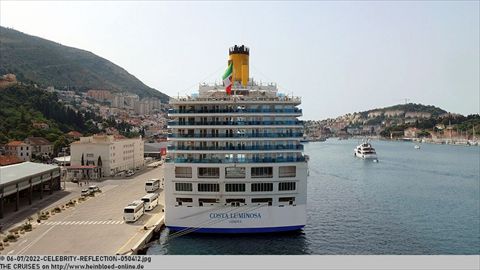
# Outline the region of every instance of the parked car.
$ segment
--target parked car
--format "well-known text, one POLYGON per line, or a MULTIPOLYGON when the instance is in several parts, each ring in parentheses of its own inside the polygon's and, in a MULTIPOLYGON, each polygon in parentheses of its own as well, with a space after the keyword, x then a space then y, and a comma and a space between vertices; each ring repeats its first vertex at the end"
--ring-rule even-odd
POLYGON ((90 189, 82 189, 81 194, 81 196, 89 196, 91 193, 90 189))
POLYGON ((93 192, 92 193, 100 191, 99 187, 95 185, 90 185, 88 189, 91 191, 89 192, 93 192))
POLYGON ((127 177, 133 176, 135 174, 134 171, 130 170, 128 170, 125 175, 127 177))

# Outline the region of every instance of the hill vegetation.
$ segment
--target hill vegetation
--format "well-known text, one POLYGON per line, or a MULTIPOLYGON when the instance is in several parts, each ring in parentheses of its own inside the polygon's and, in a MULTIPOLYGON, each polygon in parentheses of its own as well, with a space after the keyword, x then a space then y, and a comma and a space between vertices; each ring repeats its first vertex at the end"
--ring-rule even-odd
POLYGON ((155 97, 161 99, 163 103, 168 101, 168 96, 155 89, 148 87, 135 77, 122 68, 109 61, 90 52, 83 50, 65 46, 48 40, 33 36, 8 28, 0 27, 0 74, 14 73, 19 81, 28 82, 34 82, 43 86, 53 86, 58 89, 65 89, 81 91, 92 89, 105 89, 114 92, 127 92, 136 94, 142 97, 155 97))
POLYGON ((79 112, 65 106, 59 102, 55 93, 49 93, 33 87, 34 86, 16 85, 0 90, 1 99, 0 100, 0 144, 4 144, 11 140, 23 140, 29 136, 43 137, 52 142, 56 142, 59 144, 67 143, 63 133, 73 130, 77 130, 83 133, 94 133, 99 131, 91 120, 96 116, 87 112, 79 112), (35 123, 47 124, 43 127, 35 127, 35 123))
POLYGON ((426 105, 414 103, 409 103, 405 104, 400 104, 383 108, 373 109, 367 111, 361 112, 359 113, 367 117, 368 113, 378 111, 384 112, 389 111, 394 111, 398 110, 406 112, 424 112, 431 113, 433 117, 437 117, 442 114, 446 113, 448 112, 438 107, 431 105, 426 105))
POLYGON ((23 140, 28 137, 43 137, 54 143, 56 153, 62 147, 66 147, 69 143, 64 134, 73 130, 79 131, 85 135, 90 135, 102 132, 108 127, 112 127, 118 129, 120 134, 129 137, 138 136, 138 133, 130 131, 132 127, 130 124, 123 122, 118 122, 113 119, 103 119, 94 113, 89 111, 73 109, 58 101, 57 94, 44 91, 31 85, 21 85, 19 84, 0 90, 1 99, 0 100, 0 144, 4 144, 12 140, 23 140), (97 127, 99 122, 103 128, 102 130, 97 127), (39 123, 47 125, 41 126, 35 125, 39 123))
POLYGON ((479 134, 480 130, 480 114, 473 114, 465 116, 454 113, 450 113, 436 106, 411 103, 406 104, 401 104, 383 108, 378 108, 360 112, 346 114, 333 119, 326 119, 318 121, 305 121, 305 131, 307 135, 313 137, 333 133, 339 134, 364 135, 368 135, 377 134, 385 137, 396 136, 403 136, 405 130, 409 128, 416 128, 420 131, 418 136, 430 136, 430 132, 438 132, 442 135, 443 130, 447 128, 452 129, 457 133, 464 136, 472 136, 475 129, 479 134))

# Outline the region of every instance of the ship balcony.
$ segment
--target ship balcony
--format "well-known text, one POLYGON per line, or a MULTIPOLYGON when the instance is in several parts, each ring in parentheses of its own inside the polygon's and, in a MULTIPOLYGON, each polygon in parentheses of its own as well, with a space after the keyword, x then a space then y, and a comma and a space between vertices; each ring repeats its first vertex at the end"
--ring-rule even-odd
POLYGON ((226 163, 224 164, 235 163, 276 163, 299 162, 306 162, 304 155, 299 157, 279 157, 273 158, 269 157, 263 158, 231 158, 227 159, 213 158, 204 158, 200 159, 188 158, 181 158, 179 157, 175 158, 171 158, 167 157, 166 162, 169 163, 212 163, 219 164, 226 163))
POLYGON ((207 138, 218 139, 231 139, 254 138, 270 138, 268 139, 280 138, 284 139, 289 138, 303 138, 303 132, 294 132, 290 133, 286 133, 248 133, 226 134, 176 134, 178 133, 172 134, 168 134, 168 138, 183 138, 187 139, 194 138, 199 138, 203 139, 207 138))
POLYGON ((254 151, 260 151, 283 152, 291 150, 289 151, 304 151, 304 145, 266 145, 264 146, 222 146, 209 146, 205 147, 197 146, 199 147, 185 146, 168 146, 168 151, 176 152, 183 151, 188 151, 186 152, 195 151, 224 151, 228 152, 235 151, 254 151))
POLYGON ((189 126, 195 126, 195 128, 201 128, 202 126, 207 127, 216 126, 220 127, 221 126, 226 126, 227 128, 233 126, 248 126, 260 128, 264 126, 280 126, 295 127, 295 128, 299 127, 303 127, 304 122, 297 120, 285 121, 208 121, 192 122, 186 121, 187 122, 172 121, 168 121, 168 128, 174 127, 178 127, 185 128, 189 126))
POLYGON ((228 115, 249 114, 256 115, 260 114, 262 115, 266 114, 277 115, 282 115, 286 114, 288 115, 292 114, 298 116, 302 116, 302 109, 295 108, 293 109, 274 109, 276 110, 268 109, 210 109, 204 110, 200 109, 196 110, 192 109, 179 110, 173 109, 169 109, 168 112, 169 116, 177 116, 177 114, 185 114, 186 116, 195 115, 219 115, 217 114, 228 115))
POLYGON ((301 104, 301 97, 288 97, 284 96, 270 97, 263 97, 245 98, 241 96, 228 96, 216 98, 208 97, 198 97, 188 96, 190 97, 171 98, 168 104, 175 105, 197 104, 201 105, 210 104, 224 105, 229 103, 237 105, 248 104, 257 104, 261 105, 266 104, 290 104, 297 105, 301 104))

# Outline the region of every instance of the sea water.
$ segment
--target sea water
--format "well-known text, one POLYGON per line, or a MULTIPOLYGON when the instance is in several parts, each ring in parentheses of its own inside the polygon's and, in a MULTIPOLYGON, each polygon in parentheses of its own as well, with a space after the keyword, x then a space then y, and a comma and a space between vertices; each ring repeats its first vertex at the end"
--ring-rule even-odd
POLYGON ((379 163, 353 157, 353 149, 361 142, 353 139, 347 140, 330 139, 325 142, 305 143, 305 153, 310 156, 309 166, 308 189, 307 224, 303 230, 299 232, 277 234, 233 235, 188 234, 165 242, 169 234, 168 228, 163 231, 159 240, 148 249, 147 254, 228 254, 232 255, 249 254, 393 254, 480 254, 480 147, 468 146, 422 144, 420 149, 415 149, 412 142, 386 141, 371 141, 378 154, 379 163))

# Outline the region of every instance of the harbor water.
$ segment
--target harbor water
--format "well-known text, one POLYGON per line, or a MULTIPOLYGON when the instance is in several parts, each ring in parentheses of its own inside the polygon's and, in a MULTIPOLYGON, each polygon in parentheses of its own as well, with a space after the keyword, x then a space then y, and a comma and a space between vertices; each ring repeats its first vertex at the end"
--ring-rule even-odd
POLYGON ((159 240, 148 249, 147 254, 217 255, 310 254, 451 254, 480 254, 480 147, 422 144, 420 149, 415 149, 412 142, 380 141, 372 141, 379 158, 379 163, 353 158, 353 148, 361 142, 353 139, 347 140, 330 139, 325 142, 305 143, 305 153, 310 156, 309 167, 307 224, 303 231, 283 234, 240 235, 213 235, 191 234, 167 240, 169 235, 168 229, 163 231, 159 240))

